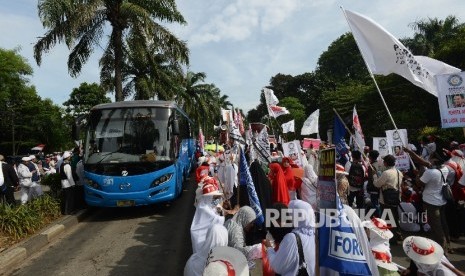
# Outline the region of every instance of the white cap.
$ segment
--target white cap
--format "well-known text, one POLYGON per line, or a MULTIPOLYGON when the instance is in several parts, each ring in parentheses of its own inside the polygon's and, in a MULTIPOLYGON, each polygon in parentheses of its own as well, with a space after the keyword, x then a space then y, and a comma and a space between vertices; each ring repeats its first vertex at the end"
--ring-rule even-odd
POLYGON ((22 157, 22 159, 20 160, 25 161, 31 161, 30 157, 22 157))
POLYGON ((65 151, 62 157, 64 159, 69 158, 71 155, 72 154, 68 151, 65 151))

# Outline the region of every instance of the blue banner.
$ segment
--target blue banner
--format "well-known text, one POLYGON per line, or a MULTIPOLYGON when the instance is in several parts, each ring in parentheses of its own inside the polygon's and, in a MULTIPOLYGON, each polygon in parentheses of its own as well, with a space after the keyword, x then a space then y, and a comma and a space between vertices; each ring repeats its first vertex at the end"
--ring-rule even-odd
POLYGON ((260 204, 251 175, 247 163, 243 150, 240 150, 240 160, 239 164, 240 180, 239 178, 240 185, 246 185, 250 204, 252 209, 256 212, 256 224, 264 224, 264 218, 262 210, 260 204))
POLYGON ((347 157, 348 151, 348 147, 345 140, 346 130, 343 124, 338 117, 339 116, 335 116, 334 121, 334 131, 333 142, 336 148, 336 158, 337 162, 343 165, 348 161, 347 157))
POLYGON ((362 247, 348 219, 338 195, 336 192, 337 214, 334 216, 329 216, 323 213, 322 212, 320 218, 325 220, 322 226, 318 229, 319 233, 319 263, 320 267, 326 267, 336 271, 341 275, 372 275, 368 266, 365 254, 370 254, 370 252, 363 252, 362 247))

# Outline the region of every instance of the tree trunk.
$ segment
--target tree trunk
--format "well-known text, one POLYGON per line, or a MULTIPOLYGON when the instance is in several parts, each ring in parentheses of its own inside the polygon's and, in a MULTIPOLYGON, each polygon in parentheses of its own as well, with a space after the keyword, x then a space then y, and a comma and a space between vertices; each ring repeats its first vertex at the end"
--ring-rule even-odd
POLYGON ((123 59, 122 42, 122 29, 121 29, 117 26, 113 26, 114 49, 115 55, 114 63, 115 73, 114 83, 115 87, 115 100, 116 102, 120 101, 124 101, 124 98, 122 84, 122 63, 123 59))

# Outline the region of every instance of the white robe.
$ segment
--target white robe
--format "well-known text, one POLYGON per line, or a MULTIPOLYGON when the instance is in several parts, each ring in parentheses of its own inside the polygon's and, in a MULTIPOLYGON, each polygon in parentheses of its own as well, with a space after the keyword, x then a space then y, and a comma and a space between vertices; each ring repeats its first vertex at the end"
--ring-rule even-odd
POLYGON ((224 173, 224 178, 225 180, 223 184, 224 184, 224 189, 223 191, 226 197, 226 199, 230 199, 232 197, 233 193, 233 188, 238 186, 237 185, 237 174, 238 172, 237 165, 229 163, 225 166, 224 173))
POLYGON ((219 215, 213 208, 211 205, 212 199, 213 201, 213 196, 206 196, 202 195, 198 203, 190 229, 192 245, 193 249, 193 253, 197 253, 205 239, 206 234, 209 228, 214 224, 224 224, 224 217, 219 215))
POLYGON ((191 255, 186 264, 184 270, 184 276, 201 276, 204 270, 208 255, 211 249, 218 246, 227 246, 228 242, 228 234, 227 230, 223 225, 219 224, 214 224, 208 231, 206 235, 206 239, 199 249, 198 252, 191 255))
POLYGON ((308 165, 304 167, 304 176, 302 179, 301 191, 301 196, 302 200, 309 203, 315 211, 317 208, 317 183, 318 177, 315 173, 312 166, 308 165))

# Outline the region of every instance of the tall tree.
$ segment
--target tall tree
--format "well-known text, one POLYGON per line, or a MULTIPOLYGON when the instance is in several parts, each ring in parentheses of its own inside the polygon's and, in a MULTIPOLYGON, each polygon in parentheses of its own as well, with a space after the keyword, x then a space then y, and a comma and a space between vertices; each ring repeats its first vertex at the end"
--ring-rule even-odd
POLYGON ((126 36, 135 35, 147 42, 157 42, 159 48, 170 49, 171 45, 181 43, 166 27, 156 21, 158 20, 170 23, 187 23, 177 9, 175 0, 117 0, 113 1, 103 0, 81 1, 57 0, 39 0, 38 6, 39 16, 43 26, 48 30, 38 41, 34 47, 34 56, 39 66, 42 60, 42 54, 49 51, 55 44, 64 42, 71 51, 68 60, 68 69, 71 76, 77 76, 81 71, 83 65, 88 59, 95 47, 99 47, 100 41, 104 36, 107 23, 111 26, 111 33, 106 47, 104 51, 104 56, 113 57, 114 87, 116 101, 124 101, 123 86, 123 76, 122 72, 124 57, 124 42, 126 36))
POLYGON ((41 143, 47 144, 47 150, 60 149, 70 141, 66 125, 62 119, 62 110, 49 99, 42 100, 37 94, 35 87, 29 84, 29 77, 32 76, 33 70, 23 57, 18 54, 16 50, 6 50, 0 48, 0 151, 6 154, 26 154, 31 147, 41 143))
POLYGON ((412 39, 405 39, 406 45, 416 55, 423 55, 433 57, 437 51, 439 51, 444 43, 453 39, 462 39, 458 35, 465 25, 459 21, 455 16, 449 16, 444 20, 440 20, 437 18, 430 18, 417 21, 413 23, 409 24, 415 31, 414 35, 412 39))
POLYGON ((70 98, 62 104, 66 107, 65 111, 73 117, 76 117, 88 113, 93 106, 103 103, 108 103, 112 101, 106 96, 105 90, 101 86, 96 83, 89 84, 85 82, 80 84, 79 88, 74 88, 70 95, 70 98))

